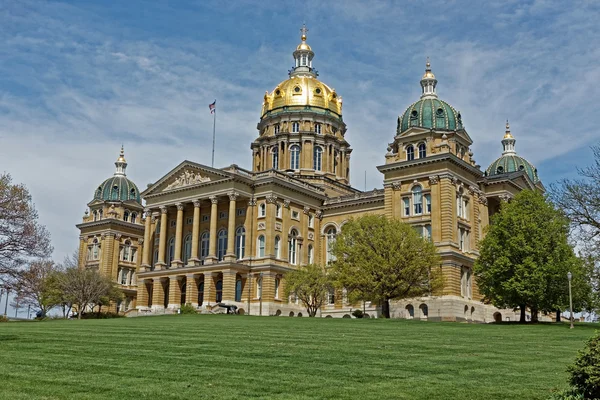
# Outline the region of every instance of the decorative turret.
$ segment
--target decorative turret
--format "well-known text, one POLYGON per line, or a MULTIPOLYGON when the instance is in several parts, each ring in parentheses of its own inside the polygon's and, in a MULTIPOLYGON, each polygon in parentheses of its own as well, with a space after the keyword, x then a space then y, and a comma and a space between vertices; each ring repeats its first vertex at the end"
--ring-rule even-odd
POLYGON ((512 135, 510 131, 510 126, 508 120, 506 122, 506 129, 504 137, 502 141, 503 149, 503 155, 512 154, 516 154, 515 147, 515 143, 516 141, 512 135))
POLYGON ((510 130, 510 126, 507 119, 505 133, 502 141, 503 149, 502 156, 497 159, 486 169, 485 174, 487 176, 493 177, 493 176, 509 174, 520 171, 524 171, 528 175, 532 182, 536 184, 539 182, 538 171, 532 164, 522 157, 517 154, 515 148, 516 139, 513 136, 510 130))
POLYGON ((297 47, 293 54, 295 61, 295 65, 293 69, 289 72, 289 77, 298 76, 306 76, 317 77, 318 73, 312 67, 312 60, 314 57, 314 53, 311 48, 306 42, 307 37, 306 34, 308 31, 305 24, 302 25, 304 26, 300 29, 301 33, 301 43, 297 47))
POLYGON ((431 71, 431 66, 430 62, 429 57, 427 57, 426 64, 426 69, 424 74, 420 82, 422 89, 422 93, 421 98, 437 98, 437 95, 435 91, 435 88, 437 84, 437 81, 434 74, 431 71))
POLYGON ((108 178, 97 187, 94 197, 95 200, 110 201, 134 201, 141 204, 140 192, 134 182, 126 177, 126 169, 128 165, 124 156, 124 149, 122 145, 119 157, 115 163, 116 169, 112 177, 108 178))
POLYGON ((124 147, 122 146, 121 148, 120 155, 115 163, 116 169, 114 176, 126 176, 126 171, 127 163, 124 157, 124 147))

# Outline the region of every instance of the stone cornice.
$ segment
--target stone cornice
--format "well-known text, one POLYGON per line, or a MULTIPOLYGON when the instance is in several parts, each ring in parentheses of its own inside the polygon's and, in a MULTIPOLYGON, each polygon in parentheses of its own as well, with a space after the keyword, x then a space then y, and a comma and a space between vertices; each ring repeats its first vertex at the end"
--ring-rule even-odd
POLYGON ((465 170, 478 177, 482 177, 483 173, 480 169, 472 166, 457 157, 451 153, 442 153, 437 155, 428 156, 422 159, 417 159, 409 161, 398 161, 393 163, 377 166, 378 170, 383 173, 409 168, 417 166, 435 163, 443 161, 447 161, 465 170))
POLYGON ((136 229, 142 231, 144 230, 144 225, 132 223, 117 219, 111 218, 107 218, 99 220, 88 222, 81 223, 76 225, 77 229, 100 227, 107 225, 115 225, 130 228, 136 229))

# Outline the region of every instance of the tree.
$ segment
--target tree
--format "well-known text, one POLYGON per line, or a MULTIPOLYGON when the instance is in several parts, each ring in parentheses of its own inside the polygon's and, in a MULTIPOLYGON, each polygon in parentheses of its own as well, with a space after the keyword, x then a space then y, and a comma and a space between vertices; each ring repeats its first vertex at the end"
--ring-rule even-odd
POLYGON ((113 283, 109 278, 92 269, 78 268, 70 268, 60 274, 59 282, 64 296, 76 306, 78 311, 78 320, 83 312, 91 305, 98 304, 103 296, 108 296, 113 288, 113 283))
POLYGON ((102 306, 110 306, 111 303, 117 303, 123 300, 125 296, 122 291, 118 288, 114 282, 111 282, 111 285, 108 291, 104 295, 100 297, 98 303, 95 305, 98 305, 98 312, 102 312, 102 306))
MULTIPOLYGON (((57 265, 57 271, 64 272, 69 269, 74 269, 79 268, 79 250, 77 249, 70 254, 65 256, 63 262, 57 265)), ((60 305, 64 319, 68 316, 72 309, 73 305, 73 299, 63 293, 61 297, 61 301, 60 305)))
POLYGON ((52 248, 50 244, 50 235, 44 226, 38 223, 38 214, 32 202, 31 196, 27 188, 21 184, 13 184, 10 174, 0 174, 0 279, 5 280, 12 276, 29 260, 33 258, 48 258, 52 252, 52 248))
POLYGON ((583 394, 585 399, 600 399, 600 332, 596 331, 595 335, 587 341, 584 349, 579 351, 574 364, 570 365, 567 370, 570 376, 570 384, 575 388, 577 392, 583 394))
POLYGON ((568 283, 566 278, 569 271, 573 273, 573 284, 578 289, 585 290, 578 284, 585 281, 581 260, 576 257, 572 247, 568 242, 569 220, 559 211, 539 192, 524 190, 509 202, 502 204, 500 211, 493 216, 485 237, 480 244, 480 256, 475 264, 474 271, 480 291, 486 300, 500 308, 521 308, 521 322, 525 322, 525 311, 527 307, 531 310, 532 322, 538 322, 538 311, 550 312, 568 302, 568 283))
POLYGON ((557 183, 550 186, 550 197, 559 210, 560 208, 570 220, 576 237, 581 242, 585 243, 587 248, 592 247, 598 257, 600 249, 600 144, 592 147, 595 159, 593 165, 582 169, 578 169, 579 179, 564 179, 557 183))
POLYGON ((443 287, 443 280, 440 267, 440 259, 435 246, 430 240, 422 238, 411 226, 396 219, 389 219, 384 216, 367 215, 350 221, 344 225, 333 246, 333 252, 337 260, 332 264, 337 287, 346 288, 351 299, 368 299, 379 302, 382 307, 382 313, 385 318, 390 318, 389 300, 416 297, 435 293, 443 287))
POLYGON ((286 297, 294 293, 306 308, 310 318, 314 317, 325 301, 329 291, 332 287, 332 283, 330 278, 322 266, 312 264, 297 269, 287 273, 285 277, 286 281, 286 297))
POLYGON ((16 293, 15 301, 22 305, 29 305, 40 311, 43 316, 61 302, 61 291, 58 282, 56 272, 56 267, 53 261, 49 260, 37 260, 30 263, 27 268, 18 272, 11 286, 16 293))

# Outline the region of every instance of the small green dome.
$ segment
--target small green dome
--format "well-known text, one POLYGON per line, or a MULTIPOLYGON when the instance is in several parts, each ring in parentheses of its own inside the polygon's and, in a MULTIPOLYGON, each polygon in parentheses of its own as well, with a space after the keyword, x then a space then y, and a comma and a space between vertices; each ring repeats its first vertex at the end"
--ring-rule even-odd
POLYGON ((107 179, 97 187, 94 197, 95 200, 110 201, 125 201, 130 200, 135 201, 141 204, 140 192, 137 186, 130 180, 124 176, 120 176, 116 175, 107 179))
POLYGON ((426 97, 410 105, 398 119, 398 134, 403 132, 412 127, 431 128, 441 130, 449 130, 453 131, 459 129, 463 129, 460 113, 455 110, 454 108, 444 101, 433 97, 426 97))
POLYGON ((525 159, 515 154, 505 154, 500 157, 490 164, 485 173, 486 176, 491 176, 507 174, 519 171, 525 171, 531 180, 535 183, 539 182, 537 170, 532 164, 525 159))

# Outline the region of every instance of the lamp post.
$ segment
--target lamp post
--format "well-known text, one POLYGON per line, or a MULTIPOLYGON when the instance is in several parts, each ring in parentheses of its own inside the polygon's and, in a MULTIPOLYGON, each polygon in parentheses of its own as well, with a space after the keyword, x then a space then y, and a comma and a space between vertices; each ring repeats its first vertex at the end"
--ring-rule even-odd
POLYGON ((569 290, 570 310, 570 329, 572 329, 574 328, 573 321, 573 314, 572 295, 571 287, 572 273, 568 271, 567 278, 568 276, 569 290))
POLYGON ((7 316, 7 312, 9 297, 9 291, 10 290, 6 289, 6 299, 4 313, 5 318, 7 316))

